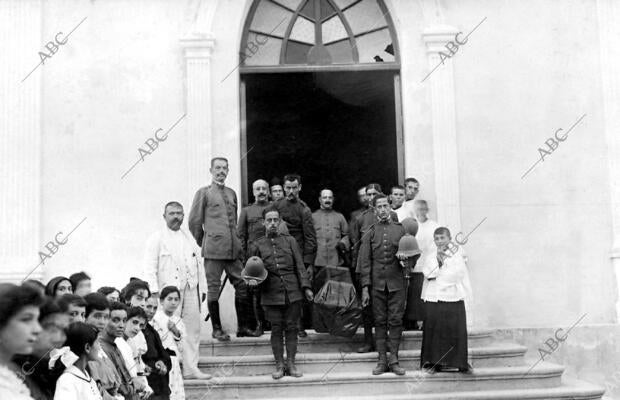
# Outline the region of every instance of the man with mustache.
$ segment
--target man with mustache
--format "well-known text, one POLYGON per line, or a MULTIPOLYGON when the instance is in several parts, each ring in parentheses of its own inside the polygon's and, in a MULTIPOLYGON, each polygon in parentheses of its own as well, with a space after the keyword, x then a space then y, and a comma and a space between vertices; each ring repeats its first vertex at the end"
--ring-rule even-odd
POLYGON ((198 369, 201 311, 201 303, 205 300, 207 289, 206 277, 199 249, 189 233, 180 228, 184 218, 184 213, 182 205, 174 200, 165 205, 163 217, 167 225, 150 236, 147 242, 144 260, 144 277, 154 295, 158 295, 159 290, 167 286, 174 286, 180 289, 180 304, 176 312, 182 319, 187 330, 185 338, 182 342, 184 359, 183 372, 185 379, 207 379, 211 376, 203 373, 198 369))
MULTIPOLYGON (((278 210, 281 219, 285 222, 291 236, 295 239, 300 250, 302 252, 303 262, 307 270, 311 270, 313 264, 316 256, 316 234, 310 209, 299 198, 299 194, 302 188, 301 177, 296 174, 289 174, 284 177, 284 184, 285 198, 274 203, 274 207, 278 210)), ((304 329, 311 327, 311 305, 305 301, 302 308, 302 322, 300 322, 299 337, 306 337, 307 334, 304 329)))
POLYGON ((317 293, 325 283, 327 275, 324 267, 339 267, 344 265, 344 260, 341 255, 349 251, 348 225, 343 215, 333 209, 334 196, 332 191, 328 189, 323 189, 320 193, 319 202, 321 208, 312 214, 314 226, 316 231, 317 247, 316 257, 314 263, 313 292, 317 293))
MULTIPOLYGON (((245 261, 248 257, 248 250, 251 244, 266 234, 262 213, 271 204, 268 200, 269 190, 268 184, 265 180, 259 179, 254 182, 252 186, 255 202, 241 210, 237 229, 243 251, 245 261)), ((261 336, 263 332, 263 328, 267 325, 262 307, 258 306, 256 312, 259 323, 251 336, 261 336)), ((254 316, 253 303, 250 301, 245 304, 244 316, 248 319, 247 324, 248 328, 253 326, 252 320, 254 316)), ((289 234, 285 224, 281 223, 278 228, 280 234, 289 234)), ((252 290, 252 295, 257 297, 257 304, 260 304, 260 291, 252 290)))
POLYGON ((246 325, 247 319, 243 313, 245 305, 249 300, 247 287, 241 278, 243 251, 241 243, 237 230, 237 194, 224 184, 229 171, 228 159, 221 157, 214 157, 211 161, 210 172, 213 180, 210 185, 200 188, 196 193, 193 200, 188 223, 189 229, 196 241, 202 248, 202 255, 205 260, 205 268, 208 288, 207 295, 207 303, 213 330, 212 337, 220 341, 230 341, 230 336, 223 331, 221 323, 219 305, 219 297, 222 273, 225 271, 235 289, 235 306, 238 324, 237 336, 252 336, 254 332, 246 325))

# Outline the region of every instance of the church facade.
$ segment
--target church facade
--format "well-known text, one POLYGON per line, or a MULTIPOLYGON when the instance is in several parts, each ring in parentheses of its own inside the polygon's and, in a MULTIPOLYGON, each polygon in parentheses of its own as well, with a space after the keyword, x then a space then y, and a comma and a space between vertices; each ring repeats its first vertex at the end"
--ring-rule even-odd
POLYGON ((26 276, 45 279, 83 269, 93 276, 94 286, 119 285, 140 274, 144 242, 152 231, 162 226, 163 204, 176 199, 188 210, 194 191, 210 182, 209 161, 212 156, 227 156, 231 170, 227 182, 245 203, 251 200, 251 180, 298 172, 305 178, 301 196, 314 208, 318 189, 332 187, 343 211, 353 209, 356 188, 374 179, 387 187, 413 175, 421 183, 419 198, 428 200, 434 218, 465 236, 475 300, 475 325, 513 327, 568 326, 586 313, 583 324, 617 324, 620 264, 620 112, 618 108, 620 57, 612 39, 619 37, 620 6, 611 0, 552 2, 504 2, 409 0, 325 0, 53 1, 1 1, 0 19, 5 53, 0 61, 3 79, 0 214, 2 279, 17 281, 26 276))

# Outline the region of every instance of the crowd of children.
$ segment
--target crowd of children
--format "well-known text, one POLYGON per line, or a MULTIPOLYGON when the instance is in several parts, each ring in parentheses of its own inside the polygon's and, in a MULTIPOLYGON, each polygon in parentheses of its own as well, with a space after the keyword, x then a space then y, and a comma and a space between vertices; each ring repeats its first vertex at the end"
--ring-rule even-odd
POLYGON ((177 312, 180 299, 179 289, 173 286, 163 287, 157 297, 152 295, 147 282, 134 278, 121 290, 111 287, 102 287, 92 293, 90 277, 82 271, 68 277, 56 276, 45 285, 35 280, 28 280, 19 285, 0 283, 0 398, 20 400, 168 400, 184 400, 185 396, 181 369, 183 364, 182 344, 185 334, 185 327, 177 312))

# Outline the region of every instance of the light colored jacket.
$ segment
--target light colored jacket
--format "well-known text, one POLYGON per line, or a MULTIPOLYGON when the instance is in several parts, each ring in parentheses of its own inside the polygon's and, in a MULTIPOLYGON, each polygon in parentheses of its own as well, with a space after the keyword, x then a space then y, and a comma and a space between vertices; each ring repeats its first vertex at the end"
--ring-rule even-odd
POLYGON ((152 234, 147 241, 144 259, 144 268, 143 273, 144 279, 148 282, 152 292, 159 292, 164 286, 175 286, 182 290, 188 282, 191 288, 197 287, 199 298, 199 304, 202 300, 202 294, 207 292, 207 288, 206 277, 203 264, 203 260, 200 256, 200 250, 192 239, 191 235, 182 229, 180 231, 185 239, 185 247, 184 245, 185 256, 178 254, 173 254, 173 248, 170 243, 172 232, 167 226, 162 229, 152 234), (185 274, 185 266, 180 265, 184 259, 188 261, 188 274, 185 274))

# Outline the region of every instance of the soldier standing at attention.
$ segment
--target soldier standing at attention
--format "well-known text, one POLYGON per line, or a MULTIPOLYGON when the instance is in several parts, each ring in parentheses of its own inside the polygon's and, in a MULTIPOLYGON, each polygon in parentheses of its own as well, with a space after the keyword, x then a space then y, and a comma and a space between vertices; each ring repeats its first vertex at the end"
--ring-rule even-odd
POLYGON ((284 335, 286 339, 287 362, 286 369, 291 377, 301 377, 302 373, 295 367, 295 356, 297 351, 298 335, 298 324, 304 296, 307 301, 312 301, 313 297, 305 265, 295 239, 288 235, 279 233, 278 228, 280 221, 279 212, 274 208, 270 207, 263 210, 264 223, 267 235, 250 244, 249 255, 259 257, 263 262, 267 272, 254 277, 250 276, 248 265, 244 274, 250 287, 256 287, 260 282, 261 296, 261 303, 264 307, 266 318, 271 322, 271 344, 276 364, 276 371, 271 375, 275 380, 283 377, 285 373, 284 356, 284 335))
MULTIPOLYGON (((302 188, 301 177, 295 174, 289 174, 284 177, 284 185, 285 197, 274 204, 275 209, 278 210, 280 217, 285 222, 291 236, 295 239, 302 254, 304 265, 312 277, 312 268, 316 255, 316 235, 311 212, 309 208, 299 199, 299 194, 302 188)), ((306 337, 307 335, 304 329, 311 326, 311 304, 305 302, 302 308, 302 322, 300 322, 299 337, 306 337)))
POLYGON ((376 216, 376 222, 367 235, 363 236, 359 257, 361 268, 361 280, 363 288, 362 297, 362 305, 368 305, 372 296, 372 306, 375 324, 376 346, 379 357, 378 364, 372 372, 376 375, 391 371, 398 375, 404 375, 406 370, 399 365, 398 356, 399 347, 403 329, 403 317, 406 299, 406 283, 402 267, 396 255, 400 239, 405 233, 405 229, 400 223, 392 221, 390 217, 390 207, 386 195, 377 195, 373 200, 376 216), (388 339, 390 352, 389 361, 387 357, 388 339), (373 287, 370 295, 369 287, 373 287))
MULTIPOLYGON (((352 261, 352 267, 355 267, 356 283, 356 289, 361 296, 362 290, 360 264, 358 260, 358 255, 362 238, 376 222, 376 217, 374 208, 372 204, 374 198, 381 193, 381 186, 377 183, 370 183, 366 188, 366 197, 368 204, 368 208, 358 215, 350 224, 351 255, 352 261)), ((375 348, 372 334, 372 330, 374 319, 372 313, 372 305, 371 303, 363 307, 363 322, 365 341, 364 345, 357 349, 357 353, 364 353, 374 351, 375 348)), ((398 222, 398 217, 396 213, 389 209, 390 217, 394 222, 398 222)))
POLYGON ((221 275, 225 270, 235 289, 235 306, 238 323, 237 336, 253 336, 253 332, 247 326, 249 316, 243 311, 248 309, 245 305, 249 301, 247 287, 240 276, 242 268, 240 259, 243 257, 241 243, 236 229, 237 221, 237 197, 235 192, 224 184, 229 171, 227 158, 216 157, 211 160, 210 172, 213 180, 211 184, 198 190, 194 197, 188 223, 189 229, 196 241, 202 248, 202 256, 206 259, 204 264, 207 281, 207 304, 213 328, 212 336, 221 341, 227 341, 231 339, 222 329, 218 302, 221 283, 221 275))

